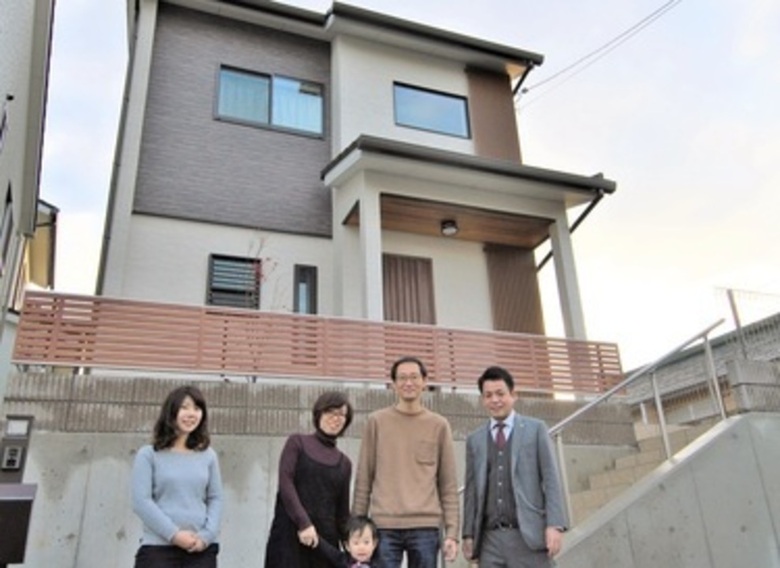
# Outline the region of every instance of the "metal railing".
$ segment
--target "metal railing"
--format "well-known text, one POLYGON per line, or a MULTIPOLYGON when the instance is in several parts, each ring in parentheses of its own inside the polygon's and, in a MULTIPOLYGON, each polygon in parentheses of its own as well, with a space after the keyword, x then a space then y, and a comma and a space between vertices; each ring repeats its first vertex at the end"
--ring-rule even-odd
POLYGON ((709 334, 724 322, 723 318, 714 323, 654 361, 634 372, 628 377, 550 428, 549 432, 556 445, 565 501, 570 520, 574 518, 571 506, 570 491, 564 456, 563 438, 562 434, 565 429, 578 419, 613 396, 641 380, 646 379, 650 381, 653 394, 653 399, 658 420, 666 460, 672 458, 672 452, 661 394, 656 376, 655 370, 664 364, 697 341, 702 340, 704 344, 705 363, 710 394, 714 400, 716 411, 721 420, 726 419, 726 414, 709 339, 709 334))

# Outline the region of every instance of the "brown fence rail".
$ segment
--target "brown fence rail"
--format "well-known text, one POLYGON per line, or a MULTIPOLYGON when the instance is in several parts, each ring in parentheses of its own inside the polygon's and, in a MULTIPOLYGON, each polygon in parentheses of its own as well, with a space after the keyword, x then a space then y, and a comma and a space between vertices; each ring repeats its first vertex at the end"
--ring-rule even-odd
POLYGON ((521 391, 601 393, 621 381, 622 371, 616 344, 560 339, 524 334, 460 330, 431 326, 263 312, 211 307, 187 306, 100 297, 29 291, 25 296, 13 357, 15 364, 218 374, 228 376, 321 378, 341 380, 386 381, 389 367, 397 357, 413 353, 428 364, 430 383, 450 387, 475 387, 475 379, 487 365, 499 364, 508 368, 514 375, 521 391))

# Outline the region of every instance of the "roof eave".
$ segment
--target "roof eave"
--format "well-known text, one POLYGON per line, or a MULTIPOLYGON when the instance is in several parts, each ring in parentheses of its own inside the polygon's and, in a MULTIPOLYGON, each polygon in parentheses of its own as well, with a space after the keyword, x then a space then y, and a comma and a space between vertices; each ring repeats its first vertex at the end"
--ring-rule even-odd
POLYGON ((538 182, 592 196, 603 193, 611 194, 616 191, 617 183, 606 178, 600 173, 590 176, 585 176, 554 170, 524 165, 514 162, 491 159, 376 137, 363 135, 355 140, 328 164, 320 174, 326 184, 330 185, 334 178, 333 174, 341 165, 353 160, 357 152, 396 157, 433 165, 439 165, 509 178, 513 178, 538 182))

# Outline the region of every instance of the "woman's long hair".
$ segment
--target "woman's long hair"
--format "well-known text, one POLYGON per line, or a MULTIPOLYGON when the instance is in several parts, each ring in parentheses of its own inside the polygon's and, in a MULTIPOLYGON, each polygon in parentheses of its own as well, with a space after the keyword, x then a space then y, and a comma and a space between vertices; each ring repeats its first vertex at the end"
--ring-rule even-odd
POLYGON ((186 397, 191 397, 197 407, 202 410, 202 418, 196 429, 188 435, 186 442, 186 448, 196 450, 204 450, 210 446, 210 437, 208 431, 208 414, 205 399, 200 390, 196 386, 187 385, 172 390, 163 403, 153 431, 153 446, 155 451, 172 447, 178 436, 176 425, 178 413, 186 397))

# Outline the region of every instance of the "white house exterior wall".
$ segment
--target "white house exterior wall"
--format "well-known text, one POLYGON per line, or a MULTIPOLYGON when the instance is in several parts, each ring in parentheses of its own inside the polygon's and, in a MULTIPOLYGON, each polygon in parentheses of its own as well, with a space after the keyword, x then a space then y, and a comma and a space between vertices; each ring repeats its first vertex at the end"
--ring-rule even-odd
MULTIPOLYGON (((199 305, 205 302, 209 254, 219 254, 262 259, 264 279, 261 285, 261 309, 267 311, 293 311, 293 272, 295 263, 318 267, 318 312, 323 315, 342 315, 333 310, 332 240, 328 239, 267 232, 138 215, 133 218, 128 247, 126 279, 122 297, 164 302, 199 305)), ((387 231, 382 234, 383 253, 429 258, 433 259, 434 289, 438 326, 492 330, 487 271, 481 243, 469 242, 387 231)), ((344 295, 352 306, 343 314, 359 317, 360 301, 359 272, 355 266, 344 286, 344 295)), ((346 232, 354 236, 348 257, 355 258, 357 243, 357 227, 347 227, 346 232)))
POLYGON ((269 232, 147 216, 134 215, 128 243, 127 267, 121 296, 146 300, 196 305, 205 305, 209 254, 218 254, 261 259, 264 277, 261 286, 261 310, 291 312, 293 308, 293 276, 296 263, 318 267, 318 312, 324 315, 332 315, 332 256, 330 239, 269 232))
POLYGON ((341 36, 334 39, 332 46, 333 91, 340 95, 333 101, 333 141, 334 155, 340 152, 360 135, 369 135, 439 148, 474 155, 473 140, 428 132, 411 128, 396 126, 394 118, 393 85, 395 81, 466 97, 468 93, 468 84, 463 64, 370 42, 359 38, 341 36))

